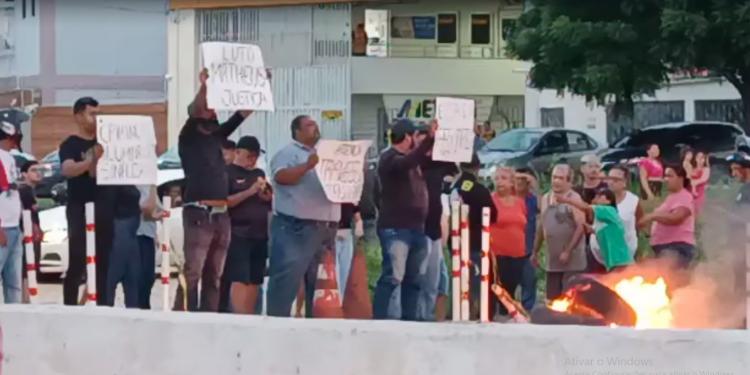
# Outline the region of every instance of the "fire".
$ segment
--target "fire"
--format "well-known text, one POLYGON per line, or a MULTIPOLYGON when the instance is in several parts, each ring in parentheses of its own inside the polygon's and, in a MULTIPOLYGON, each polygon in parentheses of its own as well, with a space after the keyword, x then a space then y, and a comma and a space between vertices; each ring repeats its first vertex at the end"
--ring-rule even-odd
POLYGON ((667 285, 664 279, 660 278, 654 283, 646 282, 643 277, 639 276, 619 281, 614 288, 615 292, 632 307, 636 314, 637 318, 636 329, 661 329, 672 327, 673 316, 671 312, 670 305, 671 301, 667 294, 667 285))
MULTIPOLYGON (((628 279, 624 279, 617 282, 614 287, 610 286, 624 301, 630 305, 635 312, 637 317, 635 329, 658 329, 671 328, 673 319, 670 307, 671 301, 667 294, 667 285, 664 279, 660 278, 654 283, 646 282, 644 278, 640 276, 636 276, 628 279)), ((554 311, 568 313, 573 313, 573 299, 567 294, 551 302, 548 307, 554 311)), ((613 328, 618 327, 616 324, 610 322, 609 327, 613 328)))

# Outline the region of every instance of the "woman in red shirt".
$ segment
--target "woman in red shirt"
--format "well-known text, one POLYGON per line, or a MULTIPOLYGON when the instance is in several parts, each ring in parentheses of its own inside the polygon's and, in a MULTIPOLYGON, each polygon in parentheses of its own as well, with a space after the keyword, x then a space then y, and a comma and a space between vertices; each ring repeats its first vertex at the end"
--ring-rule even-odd
MULTIPOLYGON (((526 202, 514 194, 514 171, 509 168, 501 168, 496 171, 495 182, 496 189, 492 196, 493 200, 498 212, 497 221, 490 226, 490 250, 496 260, 498 277, 500 282, 509 295, 514 296, 521 279, 525 263, 525 240, 527 219, 526 214, 526 202)), ((507 315, 507 311, 501 303, 498 310, 501 315, 507 315)))

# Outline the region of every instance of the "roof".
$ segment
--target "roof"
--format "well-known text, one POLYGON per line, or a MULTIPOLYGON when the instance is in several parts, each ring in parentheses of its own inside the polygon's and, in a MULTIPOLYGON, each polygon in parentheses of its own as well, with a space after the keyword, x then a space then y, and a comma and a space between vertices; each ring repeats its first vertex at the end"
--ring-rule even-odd
POLYGON ((724 126, 728 126, 733 127, 741 131, 743 130, 739 125, 731 123, 726 122, 714 121, 686 121, 684 122, 678 122, 652 125, 639 129, 639 131, 650 130, 668 129, 672 129, 690 125, 701 125, 724 126))

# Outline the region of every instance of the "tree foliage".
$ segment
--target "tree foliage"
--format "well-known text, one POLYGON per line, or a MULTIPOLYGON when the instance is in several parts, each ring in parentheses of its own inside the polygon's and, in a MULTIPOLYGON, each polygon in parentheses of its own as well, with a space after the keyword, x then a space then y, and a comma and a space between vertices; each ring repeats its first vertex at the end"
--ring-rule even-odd
POLYGON ((535 63, 529 75, 535 87, 569 91, 601 104, 614 100, 618 112, 632 110, 632 101, 644 95, 651 95, 668 80, 668 74, 677 71, 704 69, 721 74, 738 89, 745 103, 746 113, 750 99, 750 0, 529 0, 531 7, 520 17, 517 28, 508 42, 507 50, 516 57, 535 63))

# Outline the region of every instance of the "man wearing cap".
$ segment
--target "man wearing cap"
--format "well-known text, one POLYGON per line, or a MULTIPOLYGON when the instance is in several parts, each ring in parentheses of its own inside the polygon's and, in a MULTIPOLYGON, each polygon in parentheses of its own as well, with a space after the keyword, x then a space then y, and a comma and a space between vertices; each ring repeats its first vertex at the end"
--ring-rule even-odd
POLYGON ((206 100, 208 73, 205 68, 200 74, 200 89, 194 101, 188 108, 189 117, 181 131, 178 142, 178 150, 185 176, 185 184, 183 214, 186 292, 179 286, 175 301, 175 310, 202 311, 218 311, 220 280, 230 239, 230 219, 227 211, 229 186, 226 165, 222 150, 222 144, 244 121, 253 111, 238 111, 223 124, 219 124, 215 111, 208 108, 206 100), (198 284, 200 280, 201 284, 200 302, 198 294, 198 284))
POLYGON ((227 166, 232 165, 235 157, 235 151, 237 144, 233 141, 229 139, 225 139, 222 143, 221 148, 222 146, 222 154, 225 162, 227 166))
POLYGON ((319 261, 324 251, 333 251, 339 222, 341 217, 341 205, 328 200, 315 168, 319 160, 315 148, 320 138, 318 124, 308 116, 301 115, 293 119, 291 123, 292 142, 281 149, 272 159, 270 165, 274 185, 273 208, 274 214, 271 220, 271 234, 269 258, 269 281, 267 291, 267 314, 271 316, 286 317, 290 316, 292 304, 297 296, 301 282, 305 283, 305 299, 306 315, 311 318, 319 261))
POLYGON ((229 186, 228 206, 231 225, 231 239, 222 277, 222 286, 228 285, 232 311, 237 314, 250 314, 254 312, 260 286, 263 282, 265 276, 268 253, 269 227, 269 214, 271 210, 272 193, 271 188, 267 183, 264 171, 256 167, 258 158, 263 151, 257 138, 250 136, 244 136, 238 141, 233 163, 227 167, 229 186))
POLYGON ((391 132, 391 147, 381 153, 378 172, 381 185, 380 206, 380 215, 378 219, 378 231, 383 253, 383 264, 381 274, 376 287, 373 304, 373 315, 375 319, 387 319, 393 293, 400 285, 401 289, 401 319, 415 321, 421 319, 418 313, 418 300, 420 295, 422 278, 420 269, 427 256, 427 245, 424 226, 428 212, 428 193, 424 175, 420 166, 428 156, 428 152, 432 149, 437 122, 433 122, 425 139, 418 146, 415 140, 416 127, 409 119, 400 119, 394 125, 391 132))
POLYGON ((20 175, 14 158, 9 152, 16 147, 15 138, 16 140, 21 127, 0 119, 0 276, 3 286, 3 293, 6 304, 22 302, 22 270, 23 248, 22 244, 23 234, 20 228, 21 214, 21 201, 17 185, 20 175))

